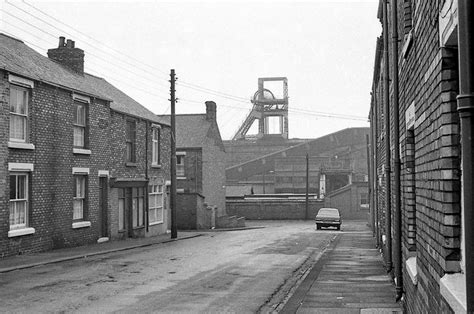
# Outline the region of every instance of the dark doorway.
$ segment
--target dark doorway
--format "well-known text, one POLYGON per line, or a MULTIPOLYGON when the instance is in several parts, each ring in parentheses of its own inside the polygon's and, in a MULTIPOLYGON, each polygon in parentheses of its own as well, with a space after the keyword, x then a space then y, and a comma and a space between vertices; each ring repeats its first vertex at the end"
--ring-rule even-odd
POLYGON ((119 232, 121 232, 124 237, 140 237, 145 235, 145 231, 146 197, 146 187, 126 187, 118 189, 118 198, 119 232))
POLYGON ((99 177, 99 190, 100 224, 100 233, 101 237, 108 237, 108 221, 107 217, 108 211, 108 200, 107 202, 108 196, 108 182, 107 177, 99 177))

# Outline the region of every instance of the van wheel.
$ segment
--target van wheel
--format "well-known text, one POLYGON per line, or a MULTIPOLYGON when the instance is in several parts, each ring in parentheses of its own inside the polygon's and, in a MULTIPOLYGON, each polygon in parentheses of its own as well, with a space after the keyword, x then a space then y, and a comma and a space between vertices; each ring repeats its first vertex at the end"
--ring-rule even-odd
POLYGON ((321 229, 321 226, 318 224, 316 224, 316 229, 319 230, 321 229))

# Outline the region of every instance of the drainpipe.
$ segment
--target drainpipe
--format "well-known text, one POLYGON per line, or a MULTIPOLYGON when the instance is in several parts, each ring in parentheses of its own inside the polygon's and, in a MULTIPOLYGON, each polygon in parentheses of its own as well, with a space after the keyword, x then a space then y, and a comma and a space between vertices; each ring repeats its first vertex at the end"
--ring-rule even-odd
POLYGON ((386 252, 385 256, 387 271, 389 274, 392 270, 392 256, 391 215, 391 176, 390 172, 391 164, 390 137, 390 116, 389 93, 389 54, 388 47, 389 49, 388 40, 388 7, 387 0, 383 0, 383 30, 384 52, 384 93, 385 121, 385 161, 386 197, 386 214, 385 218, 386 230, 386 252))
POLYGON ((399 132, 399 91, 398 68, 398 17, 397 12, 398 0, 391 0, 392 14, 392 52, 393 74, 393 102, 394 138, 394 201, 395 205, 394 212, 394 231, 395 235, 394 244, 396 289, 396 300, 398 301, 402 298, 403 290, 402 262, 401 235, 402 230, 401 225, 401 220, 400 169, 400 156, 399 141, 400 137, 399 132))
POLYGON ((462 161, 461 165, 462 179, 462 204, 464 211, 464 230, 466 289, 466 304, 468 313, 474 312, 474 230, 471 226, 474 221, 473 196, 473 181, 474 173, 472 165, 472 157, 474 153, 473 141, 474 135, 473 121, 474 115, 474 14, 474 3, 470 0, 458 0, 458 24, 459 56, 459 82, 460 90, 458 98, 457 96, 461 128, 461 149, 462 161))
POLYGON ((373 235, 374 237, 375 233, 375 225, 374 220, 375 222, 374 215, 374 208, 372 202, 372 186, 371 188, 372 179, 371 172, 372 174, 371 160, 370 156, 371 144, 369 140, 369 134, 366 134, 366 151, 367 157, 368 177, 368 197, 369 203, 370 223, 372 227, 373 235))
MULTIPOLYGON (((145 195, 147 196, 148 192, 149 177, 148 172, 149 161, 148 157, 149 133, 149 123, 146 119, 145 122, 145 129, 146 127, 145 134, 145 178, 147 182, 147 185, 145 195)), ((145 216, 146 232, 149 232, 149 207, 148 198, 149 197, 145 197, 145 216)))
POLYGON ((372 134, 373 138, 372 142, 373 146, 373 174, 372 172, 373 178, 373 199, 375 211, 375 229, 376 243, 377 249, 381 247, 380 237, 379 222, 378 192, 377 161, 378 158, 377 145, 378 134, 377 136, 378 120, 378 113, 377 92, 374 88, 374 100, 373 123, 374 126, 372 134))

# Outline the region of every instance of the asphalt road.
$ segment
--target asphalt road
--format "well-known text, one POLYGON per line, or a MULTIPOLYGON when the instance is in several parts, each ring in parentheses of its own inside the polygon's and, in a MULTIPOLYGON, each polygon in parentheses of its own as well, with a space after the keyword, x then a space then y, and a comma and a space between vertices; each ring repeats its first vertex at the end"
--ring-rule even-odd
MULTIPOLYGON (((144 312, 215 313, 219 312, 242 313, 268 312, 277 307, 297 285, 307 271, 317 260, 321 253, 340 232, 333 230, 316 231, 313 221, 285 221, 263 222, 247 222, 248 225, 262 225, 266 228, 241 231, 209 232, 200 237, 148 247, 125 251, 5 273, 0 275, 0 311, 5 312, 144 312)), ((357 224, 346 222, 343 230, 357 231, 361 223, 357 224)))

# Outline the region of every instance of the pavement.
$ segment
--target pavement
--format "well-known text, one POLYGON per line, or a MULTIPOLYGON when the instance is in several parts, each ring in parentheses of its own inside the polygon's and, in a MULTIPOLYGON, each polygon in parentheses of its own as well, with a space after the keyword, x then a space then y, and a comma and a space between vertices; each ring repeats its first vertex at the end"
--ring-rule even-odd
POLYGON ((147 238, 130 238, 118 241, 110 241, 86 245, 78 247, 60 249, 44 252, 19 255, 0 258, 0 273, 2 273, 54 263, 56 263, 93 256, 102 254, 106 254, 120 251, 177 241, 198 237, 210 232, 237 231, 264 228, 261 226, 247 226, 249 227, 231 228, 223 228, 206 230, 192 231, 179 231, 177 239, 171 239, 169 234, 165 234, 147 238))
POLYGON ((125 240, 115 241, 110 241, 71 248, 58 249, 46 252, 12 256, 0 258, 0 273, 10 272, 11 271, 49 264, 56 263, 98 255, 155 245, 176 241, 193 238, 201 236, 206 233, 200 232, 178 232, 178 238, 172 240, 169 234, 160 235, 155 237, 143 238, 130 238, 125 240))
MULTIPOLYGON (((395 287, 382 264, 382 258, 379 252, 375 247, 372 233, 365 227, 363 230, 338 232, 336 238, 327 249, 288 299, 281 309, 280 313, 403 313, 401 305, 395 302, 395 287)), ((231 229, 218 229, 202 231, 179 231, 177 239, 171 239, 169 234, 154 237, 111 241, 72 248, 60 249, 45 252, 0 258, 0 273, 10 272, 16 270, 77 259, 104 254, 188 239, 206 235, 210 232, 227 231, 231 229)), ((247 227, 238 230, 253 229, 262 227, 247 227)))
POLYGON ((344 232, 339 235, 319 260, 309 272, 306 277, 285 304, 280 313, 394 313, 403 313, 401 304, 395 302, 395 286, 384 268, 381 255, 374 245, 374 240, 369 230, 353 232, 344 232))

